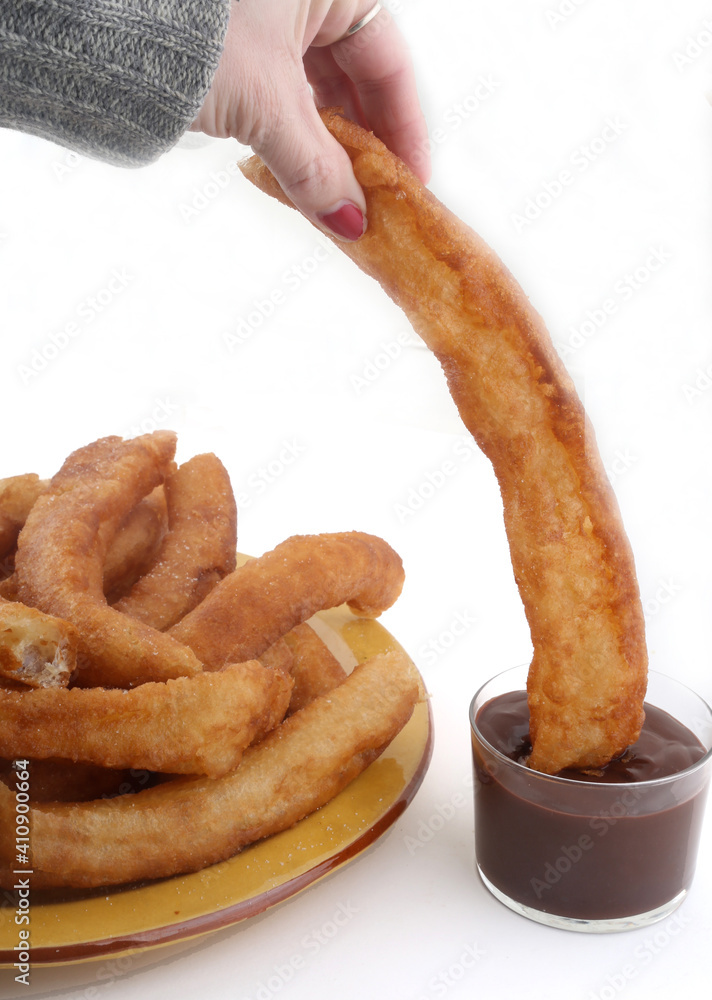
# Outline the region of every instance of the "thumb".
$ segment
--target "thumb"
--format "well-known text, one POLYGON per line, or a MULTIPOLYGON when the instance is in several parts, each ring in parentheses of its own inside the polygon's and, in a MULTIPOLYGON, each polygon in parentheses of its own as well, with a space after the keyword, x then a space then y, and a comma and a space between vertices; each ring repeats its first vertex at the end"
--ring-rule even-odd
POLYGON ((325 127, 314 104, 306 78, 295 81, 287 81, 282 93, 290 95, 288 104, 283 104, 279 115, 271 118, 267 128, 251 143, 293 204, 316 225, 343 241, 355 241, 366 229, 366 207, 364 195, 355 177, 348 155, 325 127))

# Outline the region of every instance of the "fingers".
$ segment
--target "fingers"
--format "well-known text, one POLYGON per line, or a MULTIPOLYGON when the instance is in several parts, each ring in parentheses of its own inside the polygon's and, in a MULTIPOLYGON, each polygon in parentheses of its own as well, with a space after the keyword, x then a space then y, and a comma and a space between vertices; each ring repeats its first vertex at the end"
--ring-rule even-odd
POLYGON ((356 87, 337 64, 329 47, 308 49, 304 57, 304 64, 307 78, 312 87, 314 102, 318 108, 335 107, 342 108, 345 115, 365 128, 369 127, 356 87))
POLYGON ((283 64, 282 73, 290 73, 290 79, 281 79, 277 85, 283 102, 278 114, 269 116, 265 127, 252 140, 251 144, 273 173, 285 193, 299 210, 316 224, 343 240, 351 241, 359 238, 366 229, 366 207, 363 193, 354 175, 348 155, 324 127, 318 115, 301 62, 290 67, 283 64))
POLYGON ((392 16, 386 10, 382 10, 369 24, 350 38, 334 43, 330 48, 331 60, 319 59, 312 61, 306 69, 315 73, 311 81, 319 94, 353 94, 352 84, 367 126, 426 183, 430 176, 429 142, 425 121, 418 98, 415 77, 409 50, 392 16), (348 82, 339 84, 337 78, 338 69, 348 82))
POLYGON ((303 66, 293 67, 291 86, 282 88, 282 93, 289 92, 296 106, 288 128, 274 129, 260 147, 252 144, 295 205, 313 221, 345 240, 356 240, 366 228, 364 195, 354 177, 349 158, 321 124, 314 101, 320 106, 341 106, 353 120, 370 129, 426 183, 430 176, 430 159, 427 129, 418 98, 414 72, 408 49, 392 17, 383 9, 367 26, 350 38, 325 47, 312 47, 304 55, 303 66), (313 85, 314 95, 308 90, 307 80, 313 85))
POLYGON ((426 182, 429 176, 428 140, 408 50, 390 14, 382 9, 366 26, 347 39, 333 42, 360 11, 361 4, 314 4, 314 26, 308 20, 309 3, 293 4, 293 11, 308 17, 295 24, 286 17, 282 0, 247 0, 234 4, 223 53, 211 91, 193 126, 214 135, 232 135, 258 153, 294 205, 315 224, 346 242, 358 239, 366 229, 366 203, 347 154, 322 125, 309 85, 313 84, 319 105, 341 105, 352 119, 372 130, 426 182), (264 63, 269 52, 269 67, 264 63))

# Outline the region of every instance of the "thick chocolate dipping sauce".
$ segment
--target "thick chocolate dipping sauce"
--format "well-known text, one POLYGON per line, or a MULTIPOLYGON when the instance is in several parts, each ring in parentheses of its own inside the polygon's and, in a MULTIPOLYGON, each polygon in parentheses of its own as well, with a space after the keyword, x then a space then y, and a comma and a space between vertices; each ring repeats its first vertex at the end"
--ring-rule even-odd
MULTIPOLYGON (((564 770, 553 779, 522 767, 509 767, 473 741, 475 773, 475 828, 477 861, 484 876, 509 898, 537 910, 587 920, 612 919, 645 913, 669 902, 691 884, 704 807, 705 792, 696 787, 679 802, 666 781, 656 786, 639 784, 683 772, 707 752, 692 732, 665 712, 646 703, 646 721, 639 740, 622 757, 595 774, 564 770)), ((477 729, 487 742, 512 761, 523 765, 531 748, 528 739, 529 719, 525 691, 501 695, 484 704, 477 716, 477 729)))

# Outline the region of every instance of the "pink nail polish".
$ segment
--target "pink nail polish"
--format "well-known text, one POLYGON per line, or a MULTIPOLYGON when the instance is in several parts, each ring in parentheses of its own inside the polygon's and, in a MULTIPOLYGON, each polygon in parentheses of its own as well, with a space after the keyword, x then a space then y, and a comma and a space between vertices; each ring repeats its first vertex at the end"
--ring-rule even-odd
POLYGON ((344 202, 336 209, 318 216, 322 224, 338 237, 348 241, 354 241, 364 234, 366 226, 364 215, 358 206, 350 202, 344 202))

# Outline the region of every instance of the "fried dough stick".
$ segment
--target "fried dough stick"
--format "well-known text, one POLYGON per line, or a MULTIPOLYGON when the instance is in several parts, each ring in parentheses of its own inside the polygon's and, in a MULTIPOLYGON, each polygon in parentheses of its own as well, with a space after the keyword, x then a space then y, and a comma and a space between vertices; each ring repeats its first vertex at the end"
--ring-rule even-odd
MULTIPOLYGON (((528 682, 533 748, 529 766, 552 774, 566 767, 600 767, 635 741, 642 724, 647 665, 643 615, 631 549, 585 413, 540 317, 504 265, 478 236, 447 210, 380 141, 335 111, 323 111, 323 121, 347 151, 366 197, 368 229, 356 243, 335 242, 404 309, 415 330, 438 357, 463 421, 493 465, 502 494, 505 523, 515 575, 531 631, 534 650, 528 682)), ((286 203, 285 196, 265 166, 253 156, 242 170, 257 187, 286 203)))
MULTIPOLYGON (((76 664, 78 644, 78 637, 73 627, 65 621, 18 603, 12 603, 0 598, 0 677, 33 688, 49 688, 66 687, 76 664)), ((0 711, 0 724, 5 722, 0 711)))
POLYGON ((195 607, 225 575, 235 569, 236 549, 237 513, 229 476, 222 462, 212 453, 192 457, 165 480, 164 486, 168 517, 168 530, 164 537, 155 563, 147 573, 139 578, 129 593, 114 604, 114 608, 161 631, 169 628, 195 607))
POLYGON ((284 636, 284 641, 293 654, 293 663, 291 672, 294 682, 288 713, 291 714, 301 709, 317 697, 327 693, 342 683, 346 676, 346 672, 338 660, 311 626, 305 622, 294 628, 284 636))
MULTIPOLYGON (((162 486, 158 486, 125 516, 109 546, 104 564, 103 589, 110 604, 126 594, 140 576, 148 570, 154 561, 167 526, 166 505, 162 486)), ((6 566, 14 561, 16 540, 29 512, 29 505, 23 515, 14 522, 14 538, 11 548, 5 552, 6 566)), ((16 578, 12 575, 0 583, 0 594, 10 600, 17 600, 16 578)), ((42 492, 49 486, 49 480, 41 480, 42 492)), ((20 478, 37 479, 34 475, 20 478)))
POLYGON ((126 514, 173 470, 175 435, 167 431, 159 431, 125 441, 115 436, 101 439, 72 453, 31 510, 18 539, 15 574, 19 601, 73 623, 80 636, 80 668, 76 682, 82 686, 109 686, 130 687, 142 682, 196 674, 203 668, 192 652, 170 637, 107 606, 103 591, 103 570, 107 548, 126 514))
POLYGON ((108 604, 113 604, 128 593, 137 580, 149 570, 155 561, 162 541, 168 526, 167 507, 163 488, 161 484, 134 506, 124 518, 109 546, 103 569, 103 588, 108 604))
POLYGON ((294 658, 291 649, 283 637, 274 642, 259 658, 259 662, 264 666, 276 671, 281 672, 292 678, 292 673, 294 665, 294 658))
MULTIPOLYGON (((32 802, 51 801, 84 801, 126 793, 131 790, 135 791, 146 785, 150 778, 149 771, 116 770, 94 765, 53 758, 29 760, 31 798, 32 802)), ((16 775, 11 760, 0 760, 0 781, 15 791, 16 775)))
POLYGON ((0 481, 0 561, 13 553, 19 532, 36 500, 47 487, 48 482, 39 478, 35 473, 6 478, 0 481))
POLYGON ((280 722, 288 709, 293 683, 288 674, 268 668, 256 660, 229 666, 220 672, 204 673, 163 682, 142 684, 130 690, 95 688, 39 690, 23 692, 0 690, 0 757, 61 758, 117 768, 138 768, 180 774, 205 774, 214 778, 236 768, 245 748, 280 722))
MULTIPOLYGON (((232 856, 248 844, 291 826, 339 793, 378 756, 407 722, 421 694, 418 674, 405 653, 389 652, 360 665, 338 688, 291 716, 259 743, 248 748, 238 769, 221 778, 177 778, 135 794, 91 803, 35 805, 30 809, 32 886, 102 886, 195 871, 232 856)), ((0 829, 10 829, 14 798, 0 782, 0 829)), ((11 885, 16 876, 0 868, 0 885, 11 885)), ((0 859, 9 869, 10 851, 0 845, 0 859)))
POLYGON ((375 536, 357 532, 290 537, 260 557, 250 560, 223 579, 198 606, 171 629, 168 634, 191 648, 207 669, 218 669, 225 664, 258 657, 276 640, 317 612, 347 602, 360 615, 377 616, 397 599, 403 584, 403 570, 400 558, 386 542, 375 536))

